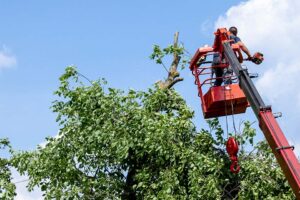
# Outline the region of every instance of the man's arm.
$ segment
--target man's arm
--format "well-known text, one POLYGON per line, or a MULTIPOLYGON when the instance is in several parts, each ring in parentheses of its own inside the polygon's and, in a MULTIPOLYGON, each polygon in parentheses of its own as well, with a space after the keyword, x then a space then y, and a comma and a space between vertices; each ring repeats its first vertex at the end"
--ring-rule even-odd
POLYGON ((249 59, 253 58, 252 57, 248 49, 243 42, 240 41, 237 43, 245 54, 247 54, 248 58, 249 59))

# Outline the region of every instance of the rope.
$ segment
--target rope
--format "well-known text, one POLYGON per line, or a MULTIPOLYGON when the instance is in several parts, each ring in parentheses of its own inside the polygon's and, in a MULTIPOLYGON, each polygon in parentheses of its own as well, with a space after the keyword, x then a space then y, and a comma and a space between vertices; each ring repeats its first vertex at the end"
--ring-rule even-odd
POLYGON ((85 76, 79 72, 77 72, 77 74, 85 79, 92 85, 93 85, 92 81, 85 76))
POLYGON ((163 62, 161 63, 166 72, 169 73, 169 71, 166 67, 163 62))
POLYGON ((224 98, 225 110, 226 124, 227 138, 228 140, 228 131, 229 133, 228 129, 228 125, 227 110, 226 95, 226 87, 224 84, 224 91, 223 89, 224 93, 224 98))
POLYGON ((28 182, 29 180, 30 179, 26 179, 22 180, 15 182, 12 183, 16 184, 23 183, 24 182, 28 182))
MULTIPOLYGON (((231 110, 232 116, 233 126, 235 134, 235 138, 236 137, 236 133, 237 133, 235 122, 234 113, 234 108, 232 98, 231 99, 231 110)), ((230 89, 230 91, 230 98, 232 94, 231 91, 230 89)))

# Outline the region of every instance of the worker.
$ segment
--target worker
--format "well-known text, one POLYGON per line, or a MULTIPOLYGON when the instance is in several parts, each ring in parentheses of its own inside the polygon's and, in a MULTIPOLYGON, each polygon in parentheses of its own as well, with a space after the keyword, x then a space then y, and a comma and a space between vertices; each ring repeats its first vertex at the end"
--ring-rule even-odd
MULTIPOLYGON (((226 84, 227 85, 232 83, 230 75, 231 77, 233 73, 233 71, 230 65, 229 67, 224 69, 219 67, 214 68, 213 73, 215 73, 216 79, 214 83, 214 86, 221 86, 221 85, 223 81, 223 77, 225 77, 224 80, 224 84, 226 84)), ((238 44, 242 51, 248 56, 247 60, 252 60, 252 57, 248 49, 245 45, 237 35, 238 31, 236 27, 233 26, 229 28, 229 34, 230 32, 229 39, 231 40, 231 44, 238 44)), ((219 53, 215 53, 213 57, 213 60, 212 65, 214 66, 219 64, 222 62, 224 62, 224 60, 222 61, 221 62, 219 53)))
POLYGON ((231 44, 235 43, 238 44, 242 51, 248 56, 247 60, 252 60, 252 57, 248 49, 245 45, 237 35, 238 31, 236 27, 233 26, 229 28, 229 30, 230 34, 229 39, 232 40, 231 44))

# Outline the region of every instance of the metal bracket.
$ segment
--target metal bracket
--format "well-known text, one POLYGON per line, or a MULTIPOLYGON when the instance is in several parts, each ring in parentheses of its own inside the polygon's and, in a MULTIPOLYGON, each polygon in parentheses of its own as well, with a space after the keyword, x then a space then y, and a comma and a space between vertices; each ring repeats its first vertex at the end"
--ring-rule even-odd
POLYGON ((290 149, 294 150, 294 146, 281 146, 283 147, 278 147, 274 149, 277 151, 286 149, 290 149))
POLYGON ((240 69, 239 72, 239 77, 242 73, 243 72, 245 71, 247 75, 248 73, 248 69, 246 68, 242 68, 244 69, 240 69))
POLYGON ((247 68, 243 68, 239 70, 238 81, 239 79, 239 84, 241 87, 240 83, 241 81, 241 77, 244 71, 247 75, 248 73, 248 69, 247 68))
POLYGON ((196 64, 198 67, 202 65, 203 64, 210 64, 214 62, 210 61, 199 61, 201 62, 197 62, 196 64))
POLYGON ((276 112, 278 113, 273 113, 274 117, 277 118, 282 117, 282 112, 276 112))
POLYGON ((271 105, 266 105, 268 106, 260 107, 260 111, 271 111, 272 110, 271 105))
POLYGON ((257 73, 253 73, 249 74, 249 77, 252 78, 258 78, 259 76, 259 74, 257 73))

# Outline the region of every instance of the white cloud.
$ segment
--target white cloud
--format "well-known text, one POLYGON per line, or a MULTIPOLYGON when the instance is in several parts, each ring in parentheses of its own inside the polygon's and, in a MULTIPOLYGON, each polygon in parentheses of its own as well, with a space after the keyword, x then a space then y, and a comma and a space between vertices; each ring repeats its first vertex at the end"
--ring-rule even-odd
POLYGON ((202 22, 201 27, 201 33, 205 35, 206 36, 211 36, 211 32, 210 31, 213 27, 213 22, 210 20, 204 20, 206 21, 202 22))
MULTIPOLYGON (((300 143, 300 137, 299 133, 300 127, 300 81, 300 63, 298 60, 300 50, 300 46, 296 44, 300 41, 300 11, 300 1, 294 0, 249 0, 230 8, 224 16, 220 16, 214 27, 225 27, 236 26, 239 30, 239 35, 251 52, 260 51, 264 53, 265 57, 265 61, 262 65, 258 66, 253 65, 249 68, 252 72, 256 71, 260 73, 260 77, 255 84, 265 100, 266 104, 272 104, 273 110, 283 112, 283 118, 279 120, 283 130, 287 137, 294 137, 296 144, 300 143)), ((298 157, 300 151, 298 149, 298 157)))
POLYGON ((17 195, 15 198, 15 200, 43 200, 42 193, 39 188, 35 188, 35 190, 31 192, 28 191, 26 187, 28 178, 27 176, 21 176, 15 169, 13 170, 12 171, 13 181, 16 185, 16 191, 17 195))
MULTIPOLYGON (((55 139, 57 139, 55 140, 62 138, 64 134, 65 133, 59 133, 59 130, 58 133, 54 136, 51 137, 55 139)), ((48 143, 48 141, 44 141, 42 142, 38 145, 38 146, 42 148, 45 148, 48 143)))
MULTIPOLYGON (((41 190, 37 187, 35 187, 34 191, 29 192, 26 187, 28 183, 28 176, 21 176, 14 168, 12 171, 13 181, 16 185, 16 191, 17 195, 15 198, 15 200, 42 200, 43 198, 41 190)), ((48 142, 46 140, 38 145, 39 146, 44 149, 48 142)), ((58 133, 58 134, 53 137, 56 139, 58 139, 62 137, 63 135, 58 133)))
POLYGON ((17 64, 17 60, 15 56, 12 54, 11 53, 9 49, 5 46, 4 45, 0 51, 0 69, 9 68, 10 68, 16 65, 17 64))

